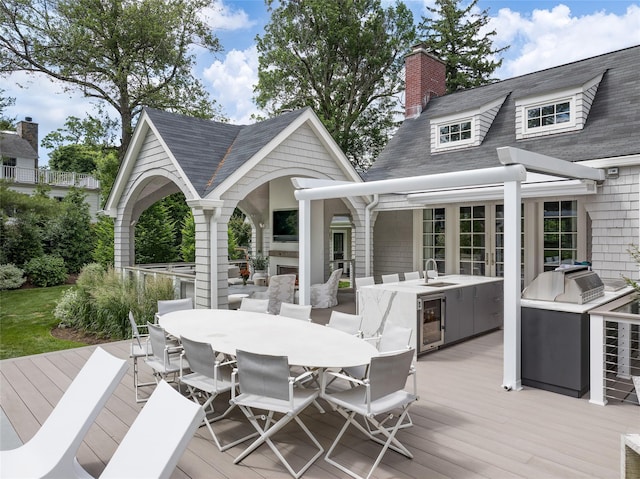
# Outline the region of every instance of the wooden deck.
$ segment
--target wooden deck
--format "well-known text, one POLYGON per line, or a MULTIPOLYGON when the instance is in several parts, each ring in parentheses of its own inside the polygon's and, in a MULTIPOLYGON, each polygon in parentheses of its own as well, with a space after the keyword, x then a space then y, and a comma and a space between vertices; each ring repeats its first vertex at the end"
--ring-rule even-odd
MULTIPOLYGON (((399 438, 414 454, 413 461, 389 451, 374 474, 375 478, 581 478, 585 477, 620 478, 620 434, 640 432, 640 407, 629 404, 608 405, 604 407, 589 404, 587 398, 577 399, 529 388, 520 391, 506 392, 501 389, 502 371, 502 332, 498 331, 421 357, 417 363, 420 400, 412 409, 413 427, 399 433, 399 438)), ((0 405, 23 442, 28 440, 38 429, 95 347, 84 348, 0 361, 0 405)), ((192 440, 173 476, 177 478, 291 478, 268 447, 263 446, 247 458, 242 465, 234 465, 233 460, 242 450, 242 444, 220 454, 203 426, 192 440)), ((87 435, 78 455, 79 462, 92 474, 98 476, 142 406, 134 402, 131 369, 87 435)), ((302 417, 327 450, 342 423, 341 418, 334 412, 320 413, 312 406, 302 417)), ((352 431, 347 439, 348 447, 339 451, 339 460, 350 462, 361 475, 379 448, 352 431)), ((277 436, 295 465, 297 457, 309 451, 303 446, 294 446, 299 431, 292 426, 277 436)), ((306 478, 348 477, 320 458, 305 474, 306 478)), ((246 425, 238 414, 238 421, 222 421, 215 425, 222 441, 242 432, 246 425)), ((106 350, 122 358, 128 357, 129 343, 125 341, 103 345, 106 350)), ((147 373, 146 365, 141 365, 141 371, 147 373)))

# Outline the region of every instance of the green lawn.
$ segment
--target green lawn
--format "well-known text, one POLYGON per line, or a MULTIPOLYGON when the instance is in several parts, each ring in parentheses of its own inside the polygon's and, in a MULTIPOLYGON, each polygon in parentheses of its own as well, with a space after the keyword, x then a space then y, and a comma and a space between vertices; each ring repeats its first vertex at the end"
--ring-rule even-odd
POLYGON ((57 339, 51 335, 51 329, 57 326, 57 321, 53 316, 53 311, 56 302, 63 292, 71 286, 66 286, 0 291, 0 359, 4 359, 84 346, 82 343, 57 339))

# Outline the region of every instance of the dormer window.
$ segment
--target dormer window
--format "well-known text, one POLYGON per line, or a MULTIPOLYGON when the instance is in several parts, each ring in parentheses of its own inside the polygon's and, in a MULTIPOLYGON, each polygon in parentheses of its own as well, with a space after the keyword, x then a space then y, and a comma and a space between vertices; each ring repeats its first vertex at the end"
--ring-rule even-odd
POLYGON ((581 85, 568 89, 534 97, 516 99, 516 139, 525 139, 559 133, 564 133, 581 130, 584 126, 599 84, 603 76, 602 74, 581 85))
POLYGON ((431 152, 435 153, 480 145, 484 139, 498 111, 507 97, 503 96, 472 110, 468 110, 441 117, 435 117, 430 120, 431 146, 431 152))
POLYGON ((468 120, 449 124, 439 127, 439 136, 438 140, 439 144, 443 144, 455 142, 461 142, 470 141, 472 138, 472 119, 468 120))

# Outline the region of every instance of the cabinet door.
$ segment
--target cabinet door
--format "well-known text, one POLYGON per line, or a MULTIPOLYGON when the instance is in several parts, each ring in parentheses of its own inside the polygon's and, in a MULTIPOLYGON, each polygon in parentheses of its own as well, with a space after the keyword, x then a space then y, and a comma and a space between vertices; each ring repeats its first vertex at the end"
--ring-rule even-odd
POLYGON ((467 287, 465 288, 457 288, 452 290, 446 291, 445 296, 446 305, 445 314, 445 327, 444 340, 445 344, 453 342, 467 337, 473 334, 473 287, 467 287))
POLYGON ((503 286, 502 282, 493 282, 474 286, 474 329, 473 333, 476 334, 500 327, 503 323, 503 286))

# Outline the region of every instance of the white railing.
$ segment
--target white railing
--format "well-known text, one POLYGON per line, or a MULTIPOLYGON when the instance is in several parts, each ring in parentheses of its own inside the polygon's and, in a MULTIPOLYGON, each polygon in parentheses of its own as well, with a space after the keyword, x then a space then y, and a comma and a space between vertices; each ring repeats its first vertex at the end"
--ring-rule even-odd
POLYGON ((176 299, 180 299, 189 297, 195 299, 195 288, 196 284, 195 269, 195 263, 162 263, 160 264, 148 264, 132 266, 123 268, 123 273, 135 278, 139 283, 143 284, 147 276, 155 277, 162 276, 170 278, 173 283, 176 299))
POLYGON ((100 189, 99 181, 89 174, 41 169, 25 168, 12 166, 0 165, 0 179, 8 180, 16 183, 31 184, 45 184, 53 186, 73 186, 88 189, 100 189))
POLYGON ((639 404, 638 396, 640 392, 635 386, 633 380, 633 376, 640 376, 640 315, 636 312, 621 312, 620 307, 630 303, 628 297, 624 297, 609 304, 590 312, 590 402, 604 406, 607 402, 639 404))

